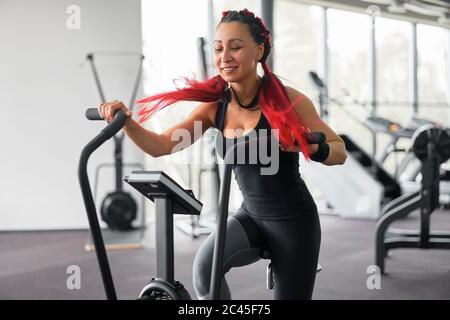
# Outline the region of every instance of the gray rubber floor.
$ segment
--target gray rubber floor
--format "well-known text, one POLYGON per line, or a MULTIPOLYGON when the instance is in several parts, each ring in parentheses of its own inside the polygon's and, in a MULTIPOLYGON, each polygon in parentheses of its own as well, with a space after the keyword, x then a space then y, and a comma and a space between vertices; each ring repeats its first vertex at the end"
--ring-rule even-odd
MULTIPOLYGON (((320 260, 323 270, 317 277, 313 299, 450 299, 450 250, 434 250, 400 249, 393 250, 387 260, 387 275, 380 278, 381 289, 368 289, 367 282, 371 274, 367 272, 367 268, 374 263, 374 232, 376 223, 372 221, 354 220, 347 220, 334 216, 321 215, 322 241, 320 260)), ((83 251, 88 237, 88 231, 34 232, 14 232, 0 233, 0 299, 104 299, 104 293, 96 260, 95 253, 83 251), (80 268, 80 289, 68 289, 67 282, 71 283, 67 268, 74 265, 80 268)), ((109 256, 119 298, 134 299, 155 269, 152 226, 149 226, 146 236, 144 249, 110 251, 109 256)), ((232 269, 227 278, 235 299, 272 299, 272 291, 265 290, 265 269, 268 261, 261 260, 253 265, 232 269)), ((176 264, 176 278, 186 286, 189 292, 193 293, 191 277, 193 257, 204 237, 194 240, 177 231, 175 240, 176 264)), ((450 230, 450 211, 436 211, 432 217, 432 228, 442 230, 450 230)), ((417 225, 417 215, 413 215, 394 225, 398 226, 413 227, 417 225)))

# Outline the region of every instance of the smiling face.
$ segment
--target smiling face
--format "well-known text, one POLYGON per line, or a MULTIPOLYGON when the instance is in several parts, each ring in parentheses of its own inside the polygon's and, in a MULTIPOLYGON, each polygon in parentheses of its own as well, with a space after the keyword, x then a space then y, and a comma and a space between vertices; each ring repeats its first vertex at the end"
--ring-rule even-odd
POLYGON ((264 52, 264 44, 258 45, 251 35, 246 25, 240 22, 224 22, 217 26, 214 43, 214 61, 215 67, 219 75, 227 82, 238 82, 250 76, 256 76, 257 64, 264 52))

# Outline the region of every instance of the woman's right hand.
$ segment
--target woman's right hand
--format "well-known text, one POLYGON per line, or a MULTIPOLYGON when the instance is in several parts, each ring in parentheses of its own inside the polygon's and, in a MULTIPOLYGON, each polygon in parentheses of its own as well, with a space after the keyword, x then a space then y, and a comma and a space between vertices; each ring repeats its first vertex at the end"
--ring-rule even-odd
POLYGON ((113 100, 115 101, 100 104, 98 108, 98 110, 102 118, 106 120, 108 123, 112 121, 115 113, 119 110, 122 110, 126 116, 126 117, 131 118, 132 114, 123 102, 117 100, 113 100))

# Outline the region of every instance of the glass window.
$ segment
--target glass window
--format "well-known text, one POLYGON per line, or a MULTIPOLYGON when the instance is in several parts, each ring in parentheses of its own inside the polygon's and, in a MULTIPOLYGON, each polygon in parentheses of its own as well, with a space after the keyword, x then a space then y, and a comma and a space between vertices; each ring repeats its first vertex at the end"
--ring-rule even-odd
POLYGON ((391 120, 404 124, 405 121, 412 116, 413 110, 411 105, 410 82, 411 77, 410 70, 411 24, 406 22, 383 18, 378 18, 376 22, 377 74, 377 98, 378 102, 376 112, 377 116, 385 117, 391 120))
MULTIPOLYGON (((413 114, 413 108, 411 104, 411 87, 410 83, 411 75, 410 71, 411 67, 410 52, 412 43, 411 38, 412 31, 410 23, 396 20, 378 17, 376 21, 376 28, 377 90, 377 103, 376 116, 405 125, 409 121, 413 114)), ((397 165, 404 155, 393 153, 387 157, 383 164, 385 169, 394 176, 397 165)), ((378 158, 383 154, 385 149, 391 142, 391 138, 388 134, 379 133, 377 136, 377 154, 378 158)), ((411 143, 410 139, 400 139, 396 144, 398 148, 408 148, 411 143)))
POLYGON ((449 106, 448 102, 449 78, 449 30, 432 26, 418 24, 417 28, 418 46, 418 97, 419 105, 418 114, 443 125, 449 126, 449 106))
POLYGON ((274 41, 273 45, 274 63, 274 72, 283 80, 284 84, 295 88, 308 96, 316 102, 318 93, 316 88, 313 84, 308 75, 309 71, 317 71, 321 51, 322 29, 322 7, 301 4, 289 1, 276 1, 274 7, 274 41))
POLYGON ((358 101, 363 103, 368 101, 370 97, 370 57, 369 53, 370 45, 370 20, 368 15, 361 14, 339 10, 329 9, 327 14, 328 20, 328 36, 327 43, 329 50, 329 77, 328 82, 329 96, 340 101, 342 105, 335 103, 329 104, 329 117, 328 122, 337 133, 347 135, 368 152, 372 152, 371 133, 361 123, 368 114, 367 107, 354 102, 358 101))

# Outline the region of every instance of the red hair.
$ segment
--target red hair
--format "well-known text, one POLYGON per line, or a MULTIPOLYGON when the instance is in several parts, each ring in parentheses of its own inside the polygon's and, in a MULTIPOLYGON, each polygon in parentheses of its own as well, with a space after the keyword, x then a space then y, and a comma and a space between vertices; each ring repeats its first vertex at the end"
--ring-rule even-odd
MULTIPOLYGON (((286 89, 277 76, 270 71, 266 61, 266 59, 271 49, 269 32, 263 24, 262 20, 246 9, 239 11, 230 11, 224 12, 221 22, 239 21, 248 24, 253 37, 257 43, 264 43, 264 54, 260 61, 266 77, 264 84, 259 92, 258 103, 271 128, 279 130, 277 137, 282 147, 299 147, 305 158, 309 160, 310 156, 307 140, 310 130, 302 124, 295 110, 295 105, 302 99, 300 97, 291 102, 286 89)), ((186 87, 167 92, 157 94, 137 101, 141 105, 138 112, 139 122, 141 123, 147 120, 160 110, 181 100, 185 101, 214 102, 223 99, 228 83, 219 75, 203 81, 198 81, 194 79, 182 78, 185 81, 186 87)))
POLYGON ((182 78, 187 86, 184 88, 177 88, 177 90, 173 91, 156 94, 137 101, 141 105, 137 114, 140 116, 139 122, 141 123, 147 120, 157 112, 168 106, 169 106, 181 100, 186 101, 213 102, 217 101, 224 95, 224 91, 228 83, 220 76, 216 76, 205 81, 199 81, 185 77, 182 78))

